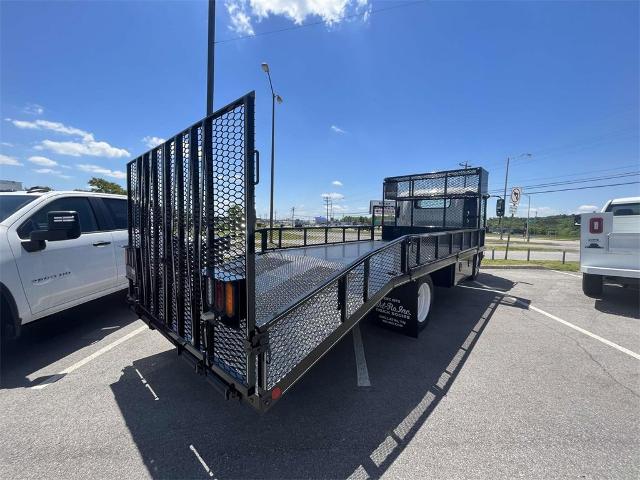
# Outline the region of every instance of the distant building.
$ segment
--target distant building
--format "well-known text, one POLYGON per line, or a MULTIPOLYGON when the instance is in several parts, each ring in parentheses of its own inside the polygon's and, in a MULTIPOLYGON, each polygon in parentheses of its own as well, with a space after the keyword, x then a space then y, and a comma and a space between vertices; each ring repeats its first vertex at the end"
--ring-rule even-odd
POLYGON ((316 224, 323 224, 327 223, 327 218, 323 216, 318 216, 314 218, 316 224))
POLYGON ((19 191, 23 190, 23 187, 22 182, 7 180, 0 180, 0 191, 19 191))

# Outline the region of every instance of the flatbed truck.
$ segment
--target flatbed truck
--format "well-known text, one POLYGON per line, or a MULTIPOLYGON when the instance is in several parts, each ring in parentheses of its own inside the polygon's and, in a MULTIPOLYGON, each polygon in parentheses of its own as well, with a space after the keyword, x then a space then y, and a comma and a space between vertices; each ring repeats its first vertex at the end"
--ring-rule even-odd
POLYGON ((478 273, 484 250, 488 174, 482 167, 384 178, 382 200, 394 204, 394 219, 386 215, 366 226, 301 226, 256 229, 254 190, 259 180, 259 155, 254 146, 254 93, 248 94, 131 161, 127 166, 129 243, 126 252, 129 303, 141 318, 175 345, 179 354, 193 364, 194 369, 222 391, 227 398, 239 398, 260 411, 269 410, 316 362, 359 322, 366 318, 390 329, 415 337, 426 326, 437 286, 451 286, 478 273))

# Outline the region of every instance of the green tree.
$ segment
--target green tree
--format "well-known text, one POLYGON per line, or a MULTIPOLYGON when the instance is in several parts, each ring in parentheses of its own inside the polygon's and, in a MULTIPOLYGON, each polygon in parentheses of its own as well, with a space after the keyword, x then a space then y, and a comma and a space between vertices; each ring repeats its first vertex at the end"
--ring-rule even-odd
POLYGON ((108 181, 104 179, 96 177, 92 177, 88 183, 90 185, 93 192, 102 193, 107 193, 124 195, 128 194, 126 190, 116 183, 108 181))

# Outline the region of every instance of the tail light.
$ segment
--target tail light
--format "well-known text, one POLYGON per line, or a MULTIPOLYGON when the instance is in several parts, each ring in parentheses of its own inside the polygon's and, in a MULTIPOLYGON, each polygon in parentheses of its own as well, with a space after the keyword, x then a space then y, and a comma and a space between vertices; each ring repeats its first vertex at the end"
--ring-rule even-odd
POLYGON ((589 220, 589 233, 594 234, 600 234, 603 232, 604 228, 604 222, 602 217, 594 217, 589 220))
POLYGON ((208 277, 207 298, 207 302, 209 306, 215 313, 221 322, 230 327, 239 329, 240 321, 246 314, 245 300, 246 296, 245 293, 246 283, 244 279, 226 280, 221 280, 208 277))

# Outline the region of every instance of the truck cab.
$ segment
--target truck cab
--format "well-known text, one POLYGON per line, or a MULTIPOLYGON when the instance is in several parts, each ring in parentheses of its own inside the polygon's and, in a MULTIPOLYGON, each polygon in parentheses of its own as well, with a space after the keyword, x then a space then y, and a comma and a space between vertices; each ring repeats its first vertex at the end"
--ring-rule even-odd
POLYGON ((126 288, 124 248, 127 243, 127 200, 125 196, 87 192, 30 190, 0 193, 0 314, 3 336, 17 337, 22 325, 114 292, 126 288))
POLYGON ((599 213, 582 214, 580 220, 580 269, 583 274, 583 291, 588 297, 599 298, 603 295, 603 283, 609 283, 621 285, 628 287, 637 287, 640 283, 640 197, 630 197, 609 200, 599 213))

